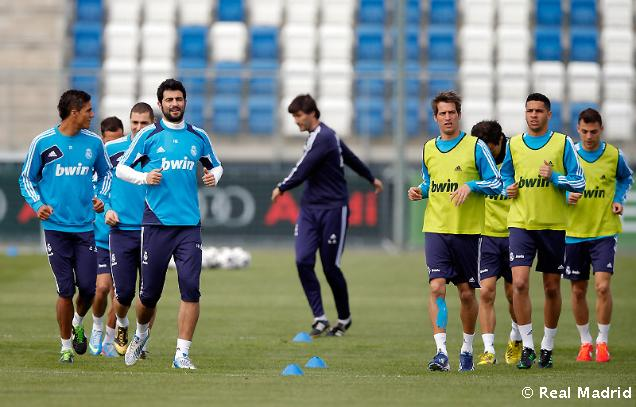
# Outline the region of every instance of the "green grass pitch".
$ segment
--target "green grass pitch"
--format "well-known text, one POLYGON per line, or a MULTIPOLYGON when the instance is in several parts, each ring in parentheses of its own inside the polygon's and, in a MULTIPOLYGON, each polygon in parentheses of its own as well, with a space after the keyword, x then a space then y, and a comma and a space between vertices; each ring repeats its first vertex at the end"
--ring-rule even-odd
MULTIPOLYGON (((578 364, 574 361, 580 340, 571 314, 569 283, 562 284, 564 306, 556 342, 554 369, 521 371, 503 363, 503 352, 510 327, 501 285, 497 302, 496 350, 501 364, 463 374, 456 371, 461 338, 456 290, 449 286, 449 317, 448 344, 453 372, 428 372, 425 367, 435 350, 426 308, 428 290, 423 255, 417 251, 394 256, 378 250, 348 250, 343 259, 343 268, 348 278, 354 324, 344 338, 321 338, 308 345, 290 342, 295 333, 307 330, 312 320, 295 269, 292 250, 256 250, 249 269, 238 271, 204 271, 202 278, 202 311, 191 352, 198 371, 177 371, 170 368, 176 342, 177 286, 175 272, 169 274, 150 343, 151 359, 126 368, 122 358, 108 359, 86 355, 76 357, 74 365, 58 364, 59 341, 54 309, 56 294, 51 272, 44 256, 0 257, 0 405, 14 406, 123 405, 313 406, 333 404, 351 406, 398 406, 446 404, 500 406, 553 404, 536 396, 540 385, 556 389, 588 385, 594 390, 616 385, 625 388, 636 385, 636 360, 634 349, 636 334, 636 255, 630 246, 620 246, 613 286, 614 312, 609 341, 613 359, 609 364, 578 364), (280 377, 281 370, 289 363, 303 364, 313 355, 321 356, 330 367, 325 370, 305 369, 304 377, 280 377), (535 389, 535 398, 526 401, 520 394, 525 385, 535 389)), ((533 272, 531 289, 536 346, 540 343, 542 332, 542 294, 539 274, 533 272)), ((572 399, 558 405, 635 405, 634 394, 631 400, 596 401, 572 399)), ((319 268, 328 317, 336 319, 332 297, 319 268)), ((475 343, 475 353, 484 350, 478 327, 475 343)), ((90 332, 91 318, 87 316, 84 327, 90 332)), ((596 337, 596 321, 591 319, 592 333, 596 337)), ((130 313, 131 325, 134 330, 134 315, 130 313)), ((595 306, 590 292, 591 310, 595 306)))

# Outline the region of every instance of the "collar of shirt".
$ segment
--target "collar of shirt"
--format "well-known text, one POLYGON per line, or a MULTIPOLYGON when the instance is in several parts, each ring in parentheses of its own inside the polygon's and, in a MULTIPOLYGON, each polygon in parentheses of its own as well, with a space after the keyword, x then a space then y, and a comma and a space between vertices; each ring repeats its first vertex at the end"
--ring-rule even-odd
POLYGON ((162 118, 161 121, 163 127, 173 130, 181 130, 185 128, 185 121, 182 120, 182 121, 178 123, 174 123, 167 121, 162 118))
POLYGON ((314 130, 309 132, 309 137, 310 137, 319 133, 321 129, 321 125, 319 123, 318 125, 314 130))

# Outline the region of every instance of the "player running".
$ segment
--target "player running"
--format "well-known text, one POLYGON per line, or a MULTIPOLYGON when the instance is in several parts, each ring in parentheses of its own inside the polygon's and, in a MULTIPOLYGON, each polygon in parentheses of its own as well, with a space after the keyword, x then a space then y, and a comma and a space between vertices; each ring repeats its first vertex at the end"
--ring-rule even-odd
POLYGON ((125 354, 125 365, 134 365, 138 360, 149 335, 149 324, 161 295, 170 258, 174 257, 176 263, 181 299, 178 317, 178 337, 176 351, 172 366, 176 368, 196 369, 189 356, 189 352, 200 309, 201 237, 196 164, 200 161, 204 168, 203 185, 210 187, 216 186, 222 175, 223 169, 213 150, 207 133, 183 120, 186 104, 186 91, 181 82, 167 78, 157 89, 158 104, 163 114, 163 119, 139 132, 115 169, 118 178, 138 185, 147 184, 144 212, 142 222, 142 251, 140 289, 136 312, 137 316, 136 333, 125 354), (141 172, 133 169, 139 163, 146 172, 141 172))
POLYGON ((602 140, 603 127, 601 115, 595 109, 586 109, 579 113, 577 129, 581 142, 574 145, 586 177, 587 189, 582 193, 568 193, 569 208, 566 235, 566 268, 563 277, 571 281, 573 313, 581 339, 581 345, 576 361, 592 361, 593 348, 589 325, 589 312, 586 297, 591 265, 594 275, 594 284, 597 297, 596 304, 596 315, 599 332, 596 341, 595 361, 600 362, 608 362, 611 358, 608 348, 608 338, 612 309, 612 297, 610 289, 611 277, 614 271, 617 237, 622 229, 620 216, 623 212, 623 203, 633 182, 632 173, 619 149, 602 140))
POLYGON ((511 138, 506 149, 506 155, 501 170, 507 195, 512 201, 508 218, 510 253, 510 261, 513 277, 513 306, 523 344, 522 354, 517 367, 522 370, 531 368, 536 358, 532 333, 531 312, 531 302, 529 294, 529 284, 530 270, 534 257, 538 253, 537 271, 542 273, 545 298, 544 309, 544 332, 539 360, 539 368, 549 368, 553 366, 552 353, 561 307, 560 279, 564 266, 566 211, 565 191, 580 192, 585 189, 585 178, 571 139, 564 134, 548 130, 548 123, 551 116, 551 102, 544 94, 534 93, 527 96, 525 115, 528 132, 511 138))
POLYGON ((300 215, 295 228, 295 241, 296 263, 300 280, 314 317, 311 333, 315 338, 326 332, 328 336, 343 336, 352 324, 346 280, 340 268, 340 262, 344 248, 348 222, 348 192, 344 172, 344 165, 348 166, 374 186, 376 194, 383 190, 383 183, 373 175, 369 169, 327 125, 320 121, 320 114, 315 101, 310 95, 299 95, 291 103, 288 108, 301 132, 305 131, 309 133, 302 156, 290 173, 272 192, 272 202, 283 193, 300 185, 306 181, 307 185, 302 195, 300 215), (319 250, 324 273, 333 293, 338 316, 338 323, 329 331, 330 324, 323 308, 320 286, 314 270, 317 250, 319 250))
POLYGON ((475 288, 479 286, 478 266, 480 236, 484 225, 484 195, 497 195, 501 193, 502 182, 491 152, 482 141, 460 130, 459 125, 461 114, 461 98, 453 91, 439 93, 432 101, 432 110, 441 134, 424 145, 422 156, 422 184, 409 189, 408 198, 413 201, 429 198, 424 217, 425 251, 430 287, 429 310, 437 352, 428 365, 430 371, 449 371, 450 367, 446 343, 446 332, 447 318, 445 298, 447 284, 452 281, 457 287, 460 300, 460 316, 463 327, 463 343, 459 358, 459 371, 474 371, 473 354, 473 341, 478 311, 478 305, 475 295, 475 288))
MULTIPOLYGON (((507 364, 516 364, 520 359, 522 344, 512 305, 512 275, 509 262, 509 247, 507 221, 510 205, 510 201, 504 194, 495 196, 486 196, 485 205, 485 221, 480 250, 479 281, 480 285, 479 306, 479 316, 484 346, 484 353, 480 355, 478 365, 493 365, 497 362, 494 345, 495 335, 496 316, 494 306, 496 296, 497 280, 503 277, 505 293, 512 322, 505 358, 507 364)), ((492 154, 499 169, 504 159, 508 140, 497 121, 483 121, 472 127, 471 134, 486 143, 492 154)))
POLYGON ((87 343, 82 322, 92 303, 96 285, 97 265, 93 227, 94 213, 103 211, 103 202, 108 193, 111 181, 110 164, 105 154, 101 138, 88 130, 94 114, 90 95, 80 90, 68 90, 61 95, 58 106, 61 123, 34 138, 27 154, 19 180, 22 195, 42 222, 48 259, 54 275, 58 296, 56 310, 61 339, 60 363, 72 363, 74 359, 73 349, 79 354, 85 354, 87 343), (97 173, 96 198, 92 180, 93 172, 97 173), (76 286, 79 292, 74 309, 73 301, 76 286))

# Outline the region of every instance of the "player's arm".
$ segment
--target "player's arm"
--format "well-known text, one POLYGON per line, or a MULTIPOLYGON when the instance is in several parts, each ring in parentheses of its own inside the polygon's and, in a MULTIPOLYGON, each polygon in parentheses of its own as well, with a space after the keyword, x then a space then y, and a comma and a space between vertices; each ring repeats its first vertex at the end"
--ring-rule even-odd
POLYGON ((124 181, 138 185, 158 185, 161 180, 161 168, 155 169, 148 173, 135 170, 133 167, 146 158, 146 137, 155 126, 147 126, 135 138, 132 143, 122 157, 116 168, 116 176, 124 181))
POLYGON ((482 140, 478 140, 476 147, 476 166, 480 176, 480 180, 469 181, 467 184, 472 192, 477 192, 482 194, 495 196, 501 194, 503 185, 501 175, 497 167, 493 156, 489 149, 482 140))
POLYGON ((202 178, 204 185, 211 187, 216 186, 220 180, 223 174, 223 168, 220 161, 216 155, 208 136, 205 132, 201 131, 204 143, 202 154, 200 161, 204 168, 204 174, 202 178))
POLYGON ((97 193, 97 199, 104 203, 108 200, 109 193, 112 180, 112 166, 110 160, 107 155, 104 147, 102 143, 98 143, 97 152, 94 167, 97 178, 95 185, 95 190, 97 193))
MULTIPOLYGON (((23 165, 22 171, 18 179, 21 193, 27 203, 40 216, 40 211, 43 206, 47 206, 41 199, 38 186, 39 180, 39 175, 43 167, 41 159, 39 147, 35 139, 31 144, 23 165)), ((41 210, 45 211, 46 208, 41 210)))
POLYGON ((581 167, 571 139, 567 137, 565 145, 564 161, 565 175, 559 173, 555 171, 551 171, 549 178, 552 183, 559 188, 572 192, 581 193, 585 188, 585 179, 582 167, 581 167))
POLYGON ((313 143, 308 147, 289 174, 283 181, 278 184, 277 189, 279 189, 281 193, 294 188, 303 183, 313 172, 319 163, 323 161, 324 157, 330 150, 330 145, 322 141, 318 138, 315 138, 313 143))
POLYGON ((423 153, 421 171, 422 181, 419 185, 409 188, 408 192, 408 196, 409 200, 414 201, 428 198, 429 194, 430 182, 430 175, 426 166, 424 159, 424 155, 423 153))
POLYGON ((344 142, 340 141, 341 150, 344 164, 345 164, 356 172, 360 176, 370 182, 375 188, 375 193, 380 193, 383 189, 383 184, 381 180, 375 178, 368 166, 362 162, 344 142))
POLYGON ((629 191, 633 183, 633 172, 627 164, 621 151, 619 149, 619 155, 616 174, 616 184, 614 197, 612 206, 613 208, 613 212, 617 214, 622 214, 623 210, 623 205, 629 191))
POLYGON ((512 158, 510 150, 510 143, 507 143, 505 156, 501 166, 500 173, 502 180, 503 187, 502 194, 508 197, 513 199, 517 197, 518 191, 518 186, 515 181, 515 172, 512 158))

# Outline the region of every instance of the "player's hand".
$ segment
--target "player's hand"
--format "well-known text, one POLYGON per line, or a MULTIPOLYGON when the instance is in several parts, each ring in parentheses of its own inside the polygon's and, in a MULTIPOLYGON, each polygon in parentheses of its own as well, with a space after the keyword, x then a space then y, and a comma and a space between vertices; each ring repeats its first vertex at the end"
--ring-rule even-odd
POLYGON ((103 201, 95 197, 92 198, 93 208, 96 213, 102 213, 104 210, 104 205, 103 201))
POLYGON ((274 202, 284 193, 278 188, 280 187, 276 187, 272 192, 271 199, 272 202, 274 202))
POLYGON ((37 210, 37 215, 40 220, 46 220, 50 217, 53 212, 53 208, 51 206, 47 205, 43 205, 37 210))
POLYGON ((117 213, 113 210, 111 209, 106 212, 105 217, 105 223, 110 226, 114 226, 116 225, 120 222, 117 213))
POLYGON ((614 214, 621 215, 623 214, 624 208, 622 204, 620 203, 615 202, 613 203, 612 204, 612 211, 614 214))
POLYGON ((146 184, 151 185, 156 185, 160 184, 162 177, 162 173, 161 175, 162 168, 157 168, 159 169, 154 169, 146 175, 146 184))
POLYGON ((544 165, 541 166, 539 170, 539 176, 543 178, 548 180, 551 178, 552 174, 552 167, 548 162, 544 160, 544 165))
POLYGON ((214 175, 206 168, 205 167, 203 171, 204 173, 203 177, 202 175, 202 180, 205 186, 212 187, 216 186, 216 180, 214 175))
POLYGON ((407 195, 409 200, 414 201, 422 200, 423 198, 421 189, 418 185, 417 187, 413 187, 409 188, 407 195))
POLYGON ((383 190, 383 185, 382 181, 376 178, 375 177, 373 184, 375 189, 375 193, 378 194, 382 192, 383 190))
POLYGON ((514 182, 516 183, 509 185, 506 189, 506 191, 508 198, 513 199, 517 198, 518 196, 518 183, 514 182))
POLYGON ((582 194, 580 193, 570 192, 568 195, 568 204, 572 205, 576 205, 579 199, 581 198, 582 194))
POLYGON ((450 193, 450 198, 451 200, 455 205, 457 207, 463 204, 471 192, 471 190, 468 184, 464 184, 456 190, 450 193))

